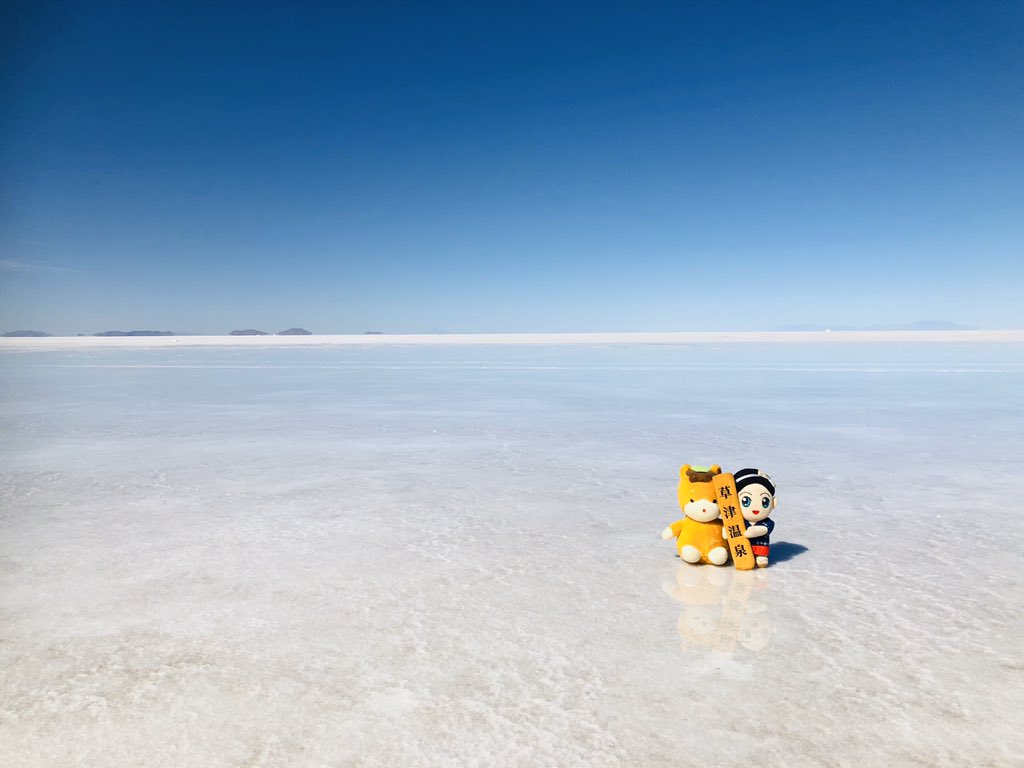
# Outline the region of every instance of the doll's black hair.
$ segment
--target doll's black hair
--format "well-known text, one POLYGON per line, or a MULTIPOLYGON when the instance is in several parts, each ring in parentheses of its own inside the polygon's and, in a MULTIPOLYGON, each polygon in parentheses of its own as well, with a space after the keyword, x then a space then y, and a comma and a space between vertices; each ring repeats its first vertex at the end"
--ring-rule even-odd
POLYGON ((770 493, 774 496, 776 491, 775 485, 769 476, 760 470, 755 468, 743 468, 734 473, 734 478, 737 490, 738 491, 749 485, 758 484, 762 485, 768 489, 770 493))

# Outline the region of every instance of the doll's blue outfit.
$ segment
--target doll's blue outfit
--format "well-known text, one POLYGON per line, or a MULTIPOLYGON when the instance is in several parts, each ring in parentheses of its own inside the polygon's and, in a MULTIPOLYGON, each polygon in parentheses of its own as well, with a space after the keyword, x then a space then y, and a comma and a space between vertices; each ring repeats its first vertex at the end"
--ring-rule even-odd
POLYGON ((763 520, 754 522, 751 525, 762 525, 767 528, 767 532, 763 535, 749 539, 751 550, 755 557, 761 556, 765 557, 769 556, 770 545, 769 538, 775 524, 769 517, 763 520))

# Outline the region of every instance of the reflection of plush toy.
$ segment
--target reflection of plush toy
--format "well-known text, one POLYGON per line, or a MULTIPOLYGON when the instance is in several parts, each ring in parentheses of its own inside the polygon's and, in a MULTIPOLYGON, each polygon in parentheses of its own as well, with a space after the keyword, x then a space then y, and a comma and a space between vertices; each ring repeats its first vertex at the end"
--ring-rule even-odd
POLYGON ((761 651, 768 647, 771 643, 774 631, 770 613, 765 605, 753 603, 748 605, 747 610, 741 620, 738 641, 747 650, 756 653, 761 651))
POLYGON ((679 555, 684 561, 693 564, 700 562, 722 565, 728 560, 728 550, 723 544, 722 523, 718 518, 719 514, 712 478, 722 471, 717 464, 709 468, 684 465, 680 471, 680 481, 678 487, 678 498, 685 517, 673 523, 662 532, 662 539, 676 538, 679 555))
POLYGON ((721 644, 719 626, 722 616, 722 601, 733 573, 728 569, 694 569, 679 564, 675 581, 663 583, 663 591, 674 599, 683 604, 677 623, 677 628, 684 651, 695 647, 714 648, 721 644))
POLYGON ((777 504, 775 496, 775 485, 769 476, 758 469, 748 468, 737 471, 734 475, 741 512, 748 525, 744 533, 748 539, 758 567, 766 567, 769 562, 770 543, 769 538, 775 524, 769 517, 777 504))
POLYGON ((757 653, 770 645, 774 631, 768 604, 756 597, 767 585, 766 574, 755 571, 738 571, 731 569, 708 568, 700 569, 680 564, 673 579, 662 584, 663 591, 675 600, 682 604, 676 625, 683 651, 698 651, 708 649, 730 655, 741 649, 757 653))

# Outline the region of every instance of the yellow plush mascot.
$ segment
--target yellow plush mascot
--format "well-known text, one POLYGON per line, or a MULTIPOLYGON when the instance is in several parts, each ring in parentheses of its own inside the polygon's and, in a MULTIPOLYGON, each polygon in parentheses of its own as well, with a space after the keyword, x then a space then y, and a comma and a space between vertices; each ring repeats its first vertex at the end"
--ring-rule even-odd
POLYGON ((722 471, 718 464, 710 467, 693 467, 685 464, 680 470, 680 481, 678 487, 679 503, 685 516, 662 531, 662 539, 675 538, 680 558, 688 563, 695 564, 700 562, 722 565, 727 562, 729 555, 723 538, 722 527, 712 479, 722 471))

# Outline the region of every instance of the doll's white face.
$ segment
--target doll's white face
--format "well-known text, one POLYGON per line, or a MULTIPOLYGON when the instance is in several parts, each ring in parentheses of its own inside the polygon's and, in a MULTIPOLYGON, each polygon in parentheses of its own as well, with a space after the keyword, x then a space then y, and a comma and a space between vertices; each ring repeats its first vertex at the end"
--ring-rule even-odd
POLYGON ((755 483, 746 486, 739 492, 740 510, 743 517, 746 521, 753 523, 768 518, 775 506, 775 500, 770 491, 763 485, 755 483))

